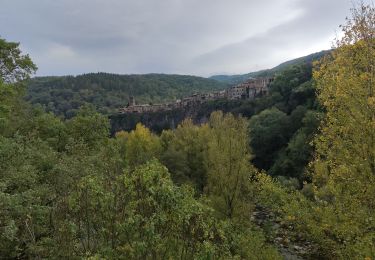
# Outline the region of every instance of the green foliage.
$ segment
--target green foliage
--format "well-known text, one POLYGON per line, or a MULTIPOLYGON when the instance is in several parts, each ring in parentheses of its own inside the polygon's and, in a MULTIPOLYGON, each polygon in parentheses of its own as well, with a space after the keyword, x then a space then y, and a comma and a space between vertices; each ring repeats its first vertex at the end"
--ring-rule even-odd
MULTIPOLYGON (((318 93, 318 99, 324 107, 326 113, 318 134, 313 141, 316 150, 316 154, 310 168, 312 184, 306 184, 302 192, 290 192, 266 176, 259 177, 260 189, 258 194, 262 202, 280 213, 288 224, 292 226, 297 234, 313 242, 315 250, 311 257, 321 259, 371 259, 375 257, 374 217, 375 175, 374 167, 375 163, 374 122, 375 114, 373 86, 374 72, 372 68, 375 56, 374 41, 375 8, 362 5, 352 11, 352 17, 347 20, 347 24, 343 26, 343 38, 337 41, 337 48, 332 52, 332 56, 324 58, 314 72, 318 93)), ((315 116, 310 116, 303 121, 316 121, 315 116)), ((311 131, 311 128, 302 127, 303 131, 311 131)), ((299 146, 295 135, 295 145, 299 146)), ((303 135, 298 131, 298 136, 303 135)))
POLYGON ((266 243, 261 232, 253 228, 248 221, 246 225, 227 219, 217 219, 215 210, 210 207, 206 199, 200 199, 193 188, 187 185, 178 186, 174 184, 166 167, 157 161, 157 157, 168 158, 160 154, 172 148, 182 149, 191 156, 188 161, 192 182, 197 181, 203 190, 205 176, 200 168, 205 163, 200 159, 206 156, 207 145, 206 138, 207 126, 201 128, 191 125, 181 126, 175 133, 165 132, 161 139, 140 124, 131 132, 119 132, 114 139, 109 137, 109 123, 106 117, 98 113, 90 106, 81 107, 76 117, 64 121, 38 107, 32 108, 21 100, 22 92, 12 84, 0 82, 1 105, 0 158, 0 258, 11 259, 46 259, 50 258, 67 259, 201 259, 223 258, 228 259, 279 259, 277 251, 266 243), (194 140, 194 145, 188 148, 194 140))
POLYGON ((0 82, 0 132, 4 134, 5 132, 9 127, 9 123, 10 123, 8 119, 10 116, 12 110, 12 106, 14 105, 16 98, 16 92, 12 86, 7 84, 2 84, 4 83, 0 82))
POLYGON ((284 146, 288 143, 288 139, 290 134, 289 127, 290 124, 288 116, 283 112, 275 108, 270 109, 262 111, 259 115, 253 116, 250 121, 250 127, 251 145, 253 149, 256 156, 254 160, 261 168, 265 168, 269 165, 272 165, 278 151, 284 146))
POLYGON ((251 199, 252 194, 251 179, 252 175, 256 172, 255 168, 249 163, 251 157, 247 135, 248 121, 241 117, 236 117, 231 114, 224 115, 222 112, 213 112, 210 117, 209 123, 201 126, 194 125, 191 120, 186 120, 174 131, 164 131, 161 137, 163 150, 161 156, 162 160, 171 172, 174 181, 178 184, 189 184, 196 188, 198 195, 203 193, 210 200, 209 204, 216 210, 216 214, 221 218, 229 218, 239 220, 250 211, 253 206, 251 199))
MULTIPOLYGON (((176 123, 182 122, 185 117, 191 117, 194 123, 207 122, 212 112, 219 110, 252 119, 255 124, 250 124, 251 136, 257 136, 251 138, 251 145, 254 155, 252 162, 257 168, 269 170, 271 174, 276 176, 280 175, 299 179, 301 184, 303 180, 310 180, 304 174, 305 168, 312 157, 313 147, 309 145, 319 124, 321 109, 316 101, 315 88, 312 78, 312 65, 308 63, 299 65, 290 66, 275 76, 275 80, 270 86, 270 95, 265 96, 250 100, 228 100, 224 99, 206 102, 200 105, 172 111, 153 113, 117 115, 111 116, 111 124, 114 132, 124 129, 129 131, 133 129, 137 122, 141 122, 155 132, 161 132, 161 130, 175 128, 176 123), (270 119, 273 113, 275 122, 267 122, 267 118, 270 119), (303 149, 298 153, 296 149, 303 149), (273 110, 275 113, 268 112, 273 110)), ((186 176, 192 176, 194 171, 198 172, 203 170, 194 170, 194 168, 203 168, 194 166, 189 169, 191 163, 184 163, 187 159, 187 153, 180 147, 172 145, 167 153, 164 162, 172 172, 173 179, 178 183, 183 183, 187 181, 186 176)), ((197 141, 189 140, 194 147, 189 154, 196 153, 200 145, 195 143, 201 138, 196 134, 197 141)), ((199 158, 200 151, 196 155, 188 158, 199 158)), ((196 174, 203 176, 202 172, 196 174)))
POLYGON ((313 110, 308 110, 310 111, 305 112, 304 116, 302 120, 302 125, 289 140, 287 147, 281 150, 278 154, 274 163, 268 172, 272 175, 286 176, 300 179, 300 184, 304 180, 309 180, 309 177, 301 174, 305 172, 305 170, 308 162, 311 160, 313 151, 313 146, 311 145, 312 139, 319 125, 322 115, 322 114, 313 110))
POLYGON ((28 55, 23 55, 19 47, 19 43, 12 42, 8 42, 0 37, 0 82, 9 83, 13 83, 22 81, 29 78, 31 74, 35 72, 37 68, 35 64, 33 63, 28 55))
POLYGON ((126 258, 139 259, 148 259, 175 258, 190 259, 201 255, 214 256, 221 250, 211 240, 215 237, 221 235, 214 228, 215 223, 210 215, 210 209, 197 202, 194 198, 192 190, 185 187, 179 188, 173 185, 166 168, 155 161, 138 168, 133 172, 126 174, 124 181, 124 190, 128 201, 127 206, 127 217, 121 225, 119 230, 123 237, 118 249, 120 255, 126 258))
POLYGON ((22 96, 24 90, 22 85, 18 83, 16 84, 11 84, 0 82, 0 134, 6 135, 8 136, 13 134, 17 129, 21 127, 22 123, 20 120, 23 120, 29 118, 25 115, 34 112, 30 105, 25 103, 22 96))
POLYGON ((278 175, 296 178, 302 181, 308 179, 304 174, 305 168, 312 157, 313 148, 310 144, 315 133, 319 125, 321 118, 320 108, 317 104, 315 94, 315 87, 311 80, 312 70, 311 65, 305 64, 303 65, 290 67, 275 77, 274 81, 270 87, 270 96, 258 100, 255 108, 263 108, 260 113, 251 117, 250 124, 250 130, 251 146, 255 155, 253 162, 256 167, 267 170, 273 175, 278 175))
POLYGON ((13 138, 8 138, 0 137, 0 152, 1 156, 0 181, 0 200, 1 208, 0 219, 1 236, 0 251, 2 256, 17 257, 25 253, 31 256, 35 255, 38 245, 37 239, 44 236, 48 231, 49 226, 48 217, 51 209, 48 205, 51 198, 51 191, 48 185, 48 172, 56 161, 56 156, 54 152, 45 142, 38 140, 31 140, 22 136, 17 136, 13 138))
POLYGON ((201 126, 201 127, 194 125, 191 120, 185 120, 173 131, 164 131, 161 136, 163 150, 161 158, 162 162, 167 166, 172 175, 172 178, 176 184, 180 184, 189 183, 194 186, 199 193, 202 193, 207 183, 207 171, 205 165, 205 158, 208 147, 207 143, 209 139, 209 134, 207 126, 201 126))
POLYGON ((160 153, 161 148, 159 138, 155 135, 151 133, 149 129, 140 124, 137 124, 136 129, 129 133, 125 132, 120 132, 116 134, 117 138, 123 139, 124 144, 125 154, 125 159, 129 167, 133 168, 146 162, 152 159, 157 157, 160 153))
MULTIPOLYGON (((343 28, 344 36, 330 56, 325 58, 314 72, 314 82, 311 78, 312 68, 308 63, 289 67, 277 75, 271 86, 270 96, 248 101, 229 101, 221 100, 205 103, 197 113, 200 118, 209 118, 208 123, 198 126, 188 119, 174 130, 164 131, 160 137, 139 123, 133 131, 117 133, 114 138, 109 137, 109 120, 95 111, 95 106, 103 106, 101 113, 107 113, 120 104, 110 98, 119 92, 118 101, 127 99, 130 94, 148 101, 171 100, 187 93, 192 77, 177 77, 172 79, 163 75, 129 76, 119 77, 107 74, 92 74, 76 77, 40 78, 33 81, 35 97, 47 110, 74 117, 64 121, 44 111, 42 106, 32 107, 21 100, 22 90, 18 82, 26 78, 36 69, 28 57, 21 55, 17 45, 0 39, 0 50, 4 50, 0 59, 1 78, 0 83, 0 258, 131 259, 280 259, 278 252, 268 244, 261 230, 254 227, 250 217, 254 205, 258 204, 272 210, 280 220, 280 226, 288 226, 291 240, 298 237, 313 242, 310 257, 316 259, 370 259, 375 257, 374 216, 375 177, 374 94, 374 38, 375 10, 371 7, 361 6, 343 28), (310 175, 305 175, 307 162, 311 160, 313 149, 317 151, 309 169, 310 175), (259 172, 251 163, 268 171, 277 178, 259 172), (315 98, 315 87, 318 91, 318 100, 323 107, 325 117, 315 98), (187 80, 181 87, 176 87, 178 80, 187 80), (219 112, 210 113, 218 108, 234 114, 219 112), (314 136, 323 117, 319 134, 314 136), (85 103, 95 104, 90 106, 79 107, 85 103), (150 96, 142 94, 146 88, 150 96), (252 118, 247 120, 239 114, 252 118)), ((207 90, 220 87, 207 85, 207 90)))
POLYGON ((92 106, 83 106, 80 110, 77 116, 67 121, 67 131, 70 137, 76 142, 82 142, 86 144, 91 147, 94 147, 106 141, 106 140, 109 135, 109 123, 108 119, 104 116, 96 112, 92 106))
POLYGON ((49 147, 48 142, 32 141, 20 137, 19 139, 2 139, 1 148, 1 220, 2 237, 0 245, 1 255, 5 257, 20 257, 47 258, 51 257, 66 258, 85 257, 146 259, 175 258, 189 259, 196 258, 238 257, 272 259, 279 256, 275 250, 265 244, 261 232, 239 226, 229 221, 218 221, 209 207, 195 199, 195 191, 187 186, 178 187, 174 185, 166 168, 157 161, 152 161, 128 171, 121 154, 123 139, 119 137, 101 145, 98 150, 90 150, 85 143, 78 141, 65 149, 68 151, 58 153, 49 147))
POLYGON ((220 110, 250 118, 250 145, 254 154, 252 162, 257 168, 268 170, 273 175, 278 175, 298 178, 302 184, 303 180, 308 179, 304 174, 305 168, 312 157, 313 147, 309 145, 318 127, 321 117, 321 109, 317 103, 315 92, 315 86, 312 79, 312 67, 311 63, 303 63, 299 65, 293 65, 285 68, 275 76, 275 79, 270 86, 270 95, 257 98, 253 100, 218 100, 205 103, 198 107, 194 117, 194 121, 202 121, 209 117, 212 112, 216 110, 220 110))
POLYGON ((249 162, 251 156, 247 140, 247 130, 248 124, 245 118, 236 118, 230 114, 225 115, 221 112, 215 112, 210 116, 209 125, 212 130, 210 141, 209 139, 206 164, 208 178, 207 183, 206 193, 212 201, 214 207, 220 215, 230 218, 240 218, 251 211, 251 199, 250 179, 256 171, 249 162))
POLYGON ((342 26, 344 38, 337 41, 337 47, 331 57, 327 57, 320 65, 314 74, 317 84, 319 101, 323 104, 326 110, 326 116, 321 128, 321 133, 315 140, 317 158, 313 163, 314 171, 313 182, 317 186, 316 197, 324 203, 318 207, 322 212, 322 217, 318 222, 328 225, 330 232, 322 235, 324 242, 331 245, 336 255, 342 257, 363 256, 375 256, 374 216, 375 176, 375 111, 374 82, 375 74, 373 70, 375 53, 374 41, 375 17, 375 7, 362 5, 353 10, 352 17, 347 20, 347 24, 342 26))

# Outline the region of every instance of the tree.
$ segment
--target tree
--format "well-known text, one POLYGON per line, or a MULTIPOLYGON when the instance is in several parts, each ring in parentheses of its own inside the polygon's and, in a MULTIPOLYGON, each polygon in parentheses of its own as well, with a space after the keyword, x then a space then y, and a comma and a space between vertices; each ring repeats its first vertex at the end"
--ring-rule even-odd
POLYGON ((288 143, 288 138, 290 134, 289 128, 290 126, 288 117, 285 113, 275 108, 262 111, 259 115, 253 116, 250 120, 250 143, 256 157, 253 160, 254 164, 259 168, 268 170, 272 165, 276 157, 277 152, 288 143))
POLYGON ((313 73, 317 86, 319 100, 326 110, 326 116, 320 130, 321 134, 315 139, 316 153, 316 159, 312 164, 314 168, 313 182, 317 189, 315 196, 318 200, 321 211, 320 217, 321 225, 325 224, 323 230, 325 246, 332 245, 334 256, 344 258, 375 257, 375 218, 375 203, 374 199, 375 195, 375 111, 374 83, 375 79, 375 7, 362 5, 352 10, 352 15, 342 27, 343 37, 336 41, 335 50, 319 64, 319 68, 313 73))
POLYGON ((109 135, 109 122, 108 118, 96 112, 93 106, 87 105, 81 108, 77 116, 67 121, 67 130, 70 136, 75 143, 79 141, 85 144, 91 148, 95 148, 102 144, 106 140, 109 135))
POLYGON ((208 176, 206 192, 212 201, 214 208, 218 211, 221 216, 232 218, 238 217, 239 218, 246 217, 249 211, 251 193, 250 188, 250 178, 257 171, 250 163, 251 156, 247 139, 248 121, 242 117, 236 118, 231 114, 224 115, 221 111, 212 113, 209 121, 209 125, 211 129, 211 134, 208 146, 206 164, 208 176))
POLYGON ((37 68, 35 64, 33 63, 28 55, 23 55, 19 47, 19 43, 12 42, 8 42, 0 37, 0 80, 6 83, 12 83, 19 82, 23 80, 27 79, 35 72, 37 68))
POLYGON ((52 202, 55 196, 52 188, 50 185, 50 172, 57 160, 56 152, 48 146, 47 142, 37 138, 30 138, 16 134, 13 138, 7 138, 0 135, 0 242, 0 256, 6 258, 19 258, 23 255, 27 255, 33 258, 41 257, 44 248, 42 245, 49 235, 51 227, 50 214, 53 208, 52 202))
POLYGON ((312 65, 308 63, 301 63, 303 64, 294 65, 287 68, 281 73, 276 76, 270 87, 270 92, 272 96, 280 95, 281 100, 274 105, 282 111, 289 114, 296 106, 302 103, 303 98, 308 98, 307 90, 304 86, 308 85, 311 79, 312 69, 312 65))
POLYGON ((308 110, 305 114, 302 120, 302 125, 290 139, 286 148, 281 150, 278 154, 275 162, 269 170, 269 174, 276 176, 286 176, 296 178, 298 178, 301 183, 308 178, 305 174, 305 169, 308 164, 313 158, 313 147, 311 144, 313 137, 316 132, 320 122, 319 119, 321 117, 321 113, 312 110, 308 110))
POLYGON ((125 149, 125 159, 129 167, 133 169, 137 166, 145 163, 150 160, 159 156, 161 148, 160 143, 158 136, 154 135, 149 129, 142 125, 143 124, 138 123, 135 130, 131 131, 130 133, 126 132, 121 132, 117 133, 117 137, 124 139, 125 149))
POLYGON ((207 170, 205 166, 205 154, 207 150, 207 144, 209 137, 209 130, 207 125, 198 126, 193 124, 192 120, 188 119, 182 122, 174 131, 163 131, 161 138, 163 145, 163 152, 161 158, 162 161, 167 167, 171 173, 173 179, 177 184, 190 183, 194 186, 199 193, 202 193, 207 181, 207 170))
POLYGON ((22 99, 23 88, 15 87, 17 82, 17 87, 21 81, 30 77, 31 74, 35 72, 37 68, 28 55, 22 55, 19 47, 19 43, 8 42, 0 37, 0 134, 9 134, 13 129, 14 125, 18 125, 18 117, 25 105, 22 99))

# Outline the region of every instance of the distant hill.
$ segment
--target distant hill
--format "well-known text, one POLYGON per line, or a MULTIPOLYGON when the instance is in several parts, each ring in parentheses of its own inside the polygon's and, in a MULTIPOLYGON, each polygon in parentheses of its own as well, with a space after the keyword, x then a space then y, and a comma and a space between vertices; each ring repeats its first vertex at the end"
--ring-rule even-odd
POLYGON ((245 74, 233 75, 215 75, 210 77, 210 78, 226 84, 234 85, 240 83, 244 81, 251 77, 259 77, 272 76, 283 71, 289 67, 295 65, 300 65, 304 63, 312 63, 312 62, 320 59, 331 51, 325 50, 320 52, 319 52, 285 62, 273 68, 249 73, 245 74))
POLYGON ((137 102, 142 103, 158 103, 177 99, 191 94, 195 92, 206 92, 225 89, 229 86, 225 83, 216 81, 216 80, 193 76, 157 74, 133 75, 122 75, 103 73, 92 73, 78 76, 38 77, 31 79, 28 85, 28 91, 26 99, 34 104, 40 104, 50 111, 58 115, 69 118, 75 115, 79 107, 86 103, 94 104, 101 113, 110 114, 117 110, 118 108, 127 104, 130 96, 134 96, 137 102))

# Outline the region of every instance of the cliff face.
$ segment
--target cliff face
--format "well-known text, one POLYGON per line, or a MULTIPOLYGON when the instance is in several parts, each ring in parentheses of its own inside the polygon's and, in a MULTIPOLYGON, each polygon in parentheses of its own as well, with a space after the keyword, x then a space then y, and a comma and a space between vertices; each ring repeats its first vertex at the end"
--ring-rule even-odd
MULTIPOLYGON (((208 117, 206 113, 202 113, 200 105, 196 105, 172 110, 168 111, 148 112, 142 113, 130 113, 118 114, 110 116, 111 128, 112 134, 122 130, 126 131, 130 131, 134 129, 137 123, 141 123, 153 131, 159 133, 166 129, 173 129, 177 127, 183 120, 187 118, 191 118, 194 122, 198 124, 207 122, 208 117)), ((208 115, 211 114, 207 110, 208 115)))
POLYGON ((186 118, 191 118, 195 124, 199 124, 207 122, 210 114, 215 110, 221 110, 224 112, 232 112, 232 107, 227 104, 236 104, 236 100, 241 103, 269 94, 269 86, 273 79, 272 77, 264 77, 266 78, 249 79, 243 83, 232 87, 224 91, 217 91, 209 93, 195 94, 188 96, 177 102, 160 104, 135 104, 135 100, 132 96, 130 104, 126 107, 120 109, 120 114, 110 116, 112 127, 112 134, 122 130, 129 131, 135 128, 137 123, 141 123, 155 132, 160 132, 165 129, 173 129, 186 118))
MULTIPOLYGON (((224 112, 231 112, 238 115, 233 109, 237 108, 246 101, 240 100, 217 100, 199 104, 199 103, 176 109, 167 111, 163 111, 139 113, 131 113, 115 114, 110 116, 111 128, 112 135, 113 134, 121 130, 128 131, 134 130, 137 123, 141 123, 153 131, 159 133, 165 129, 175 129, 185 118, 191 118, 195 124, 199 124, 206 123, 211 113, 216 110, 221 110, 224 112)), ((242 111, 238 111, 245 116, 249 116, 242 111)))

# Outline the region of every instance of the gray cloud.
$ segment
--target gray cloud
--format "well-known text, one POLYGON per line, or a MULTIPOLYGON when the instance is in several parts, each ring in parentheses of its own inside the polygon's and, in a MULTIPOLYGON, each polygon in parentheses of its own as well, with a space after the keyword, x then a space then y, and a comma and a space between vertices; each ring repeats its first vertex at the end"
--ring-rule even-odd
POLYGON ((256 0, 136 0, 61 0, 57 1, 45 0, 2 0, 0 12, 0 36, 9 40, 20 41, 23 49, 30 54, 39 67, 38 75, 55 75, 102 71, 118 73, 141 73, 156 72, 207 75, 220 72, 231 73, 240 73, 269 67, 288 59, 329 47, 334 31, 347 15, 351 6, 351 0, 256 0))

